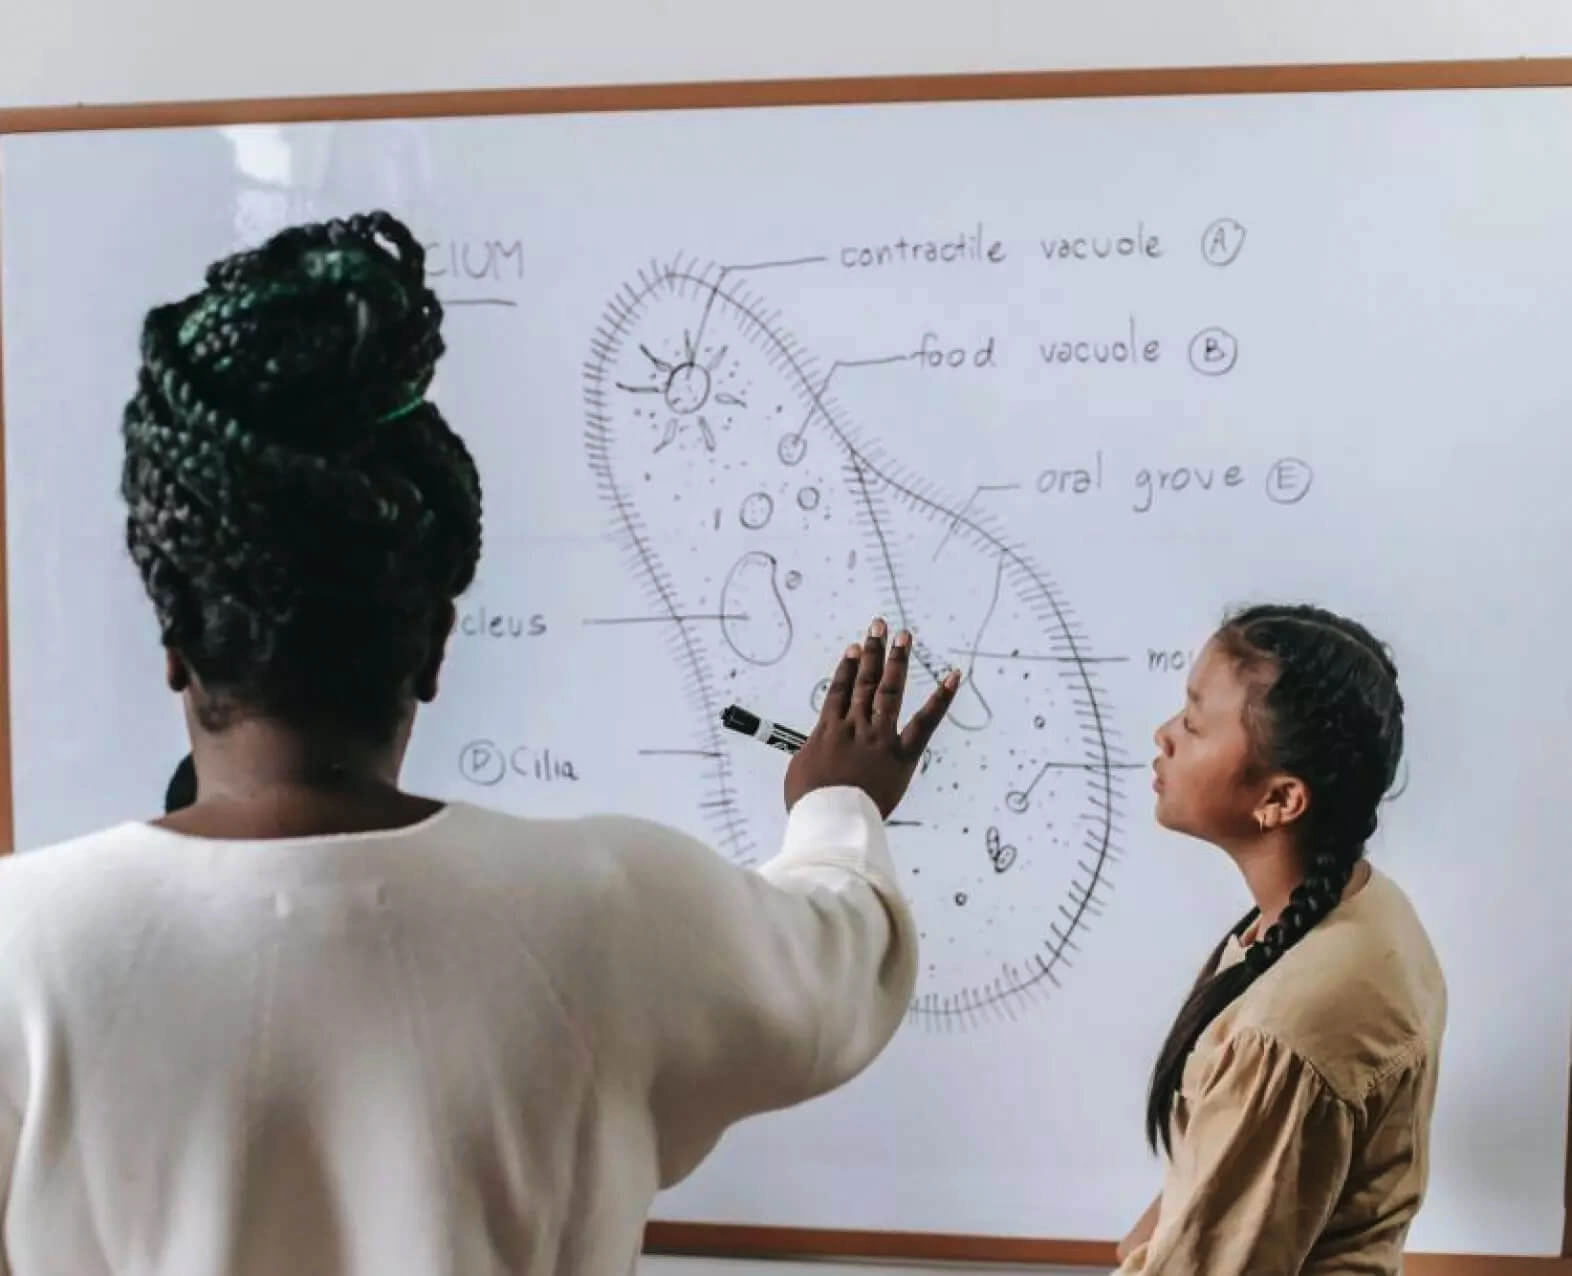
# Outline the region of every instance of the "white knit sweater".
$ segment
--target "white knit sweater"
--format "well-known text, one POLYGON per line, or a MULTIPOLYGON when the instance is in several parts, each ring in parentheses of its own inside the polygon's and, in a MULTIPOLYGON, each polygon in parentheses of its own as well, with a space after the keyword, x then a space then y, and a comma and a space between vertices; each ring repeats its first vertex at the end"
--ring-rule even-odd
POLYGON ((740 870, 680 833, 629 818, 529 821, 457 804, 406 830, 255 843, 197 839, 133 823, 0 863, 0 1158, 4 1203, 1 1273, 92 1276, 362 1276, 615 1276, 633 1268, 653 1194, 691 1172, 733 1121, 820 1095, 868 1066, 900 1024, 916 977, 915 929, 898 892, 877 810, 858 790, 812 792, 791 812, 782 853, 758 872, 740 870))

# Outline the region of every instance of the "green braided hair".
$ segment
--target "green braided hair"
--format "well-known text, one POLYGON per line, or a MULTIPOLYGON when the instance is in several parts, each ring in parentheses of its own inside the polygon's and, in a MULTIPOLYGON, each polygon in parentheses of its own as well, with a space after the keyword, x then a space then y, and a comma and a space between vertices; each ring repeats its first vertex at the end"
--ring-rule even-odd
POLYGON ((121 493, 127 505, 126 543, 157 614, 164 645, 179 652, 207 693, 198 708, 207 729, 221 730, 240 713, 261 714, 298 725, 329 724, 385 740, 406 708, 412 680, 432 656, 450 605, 473 580, 481 544, 481 488, 472 456, 425 394, 443 351, 441 306, 424 281, 424 250, 405 226, 386 212, 286 229, 260 247, 212 264, 201 293, 149 311, 143 330, 137 391, 124 410, 121 493))

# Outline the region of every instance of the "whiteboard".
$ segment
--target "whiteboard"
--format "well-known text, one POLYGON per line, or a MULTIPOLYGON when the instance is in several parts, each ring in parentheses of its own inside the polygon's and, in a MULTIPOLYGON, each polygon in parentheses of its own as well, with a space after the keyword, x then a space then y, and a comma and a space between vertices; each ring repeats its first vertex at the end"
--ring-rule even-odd
POLYGON ((739 1127, 700 1171, 657 1204, 662 1219, 1107 1239, 1122 1233, 1159 1184, 1140 1132, 1147 1068, 1200 959, 1248 900, 1222 855, 1154 828, 1146 776, 1152 728, 1178 705, 1186 662, 1230 603, 1310 598, 1362 618, 1394 646, 1409 707, 1409 762, 1371 854, 1413 897, 1441 952, 1452 994, 1429 1200, 1411 1236, 1416 1250, 1552 1254, 1560 1244, 1572 1020, 1572 883, 1558 801, 1572 755, 1571 596, 1567 356, 1572 333, 1572 94, 1539 90, 742 110, 210 129, 5 139, 1 153, 12 732, 17 839, 29 848, 153 809, 184 744, 149 611, 121 545, 118 423, 146 307, 195 288, 206 262, 293 221, 385 205, 425 236, 450 346, 434 394, 475 451, 486 485, 485 559, 462 612, 443 695, 418 728, 406 778, 425 791, 547 816, 618 808, 678 824, 743 864, 768 856, 782 832, 780 755, 717 729, 730 700, 803 727, 835 654, 876 609, 917 629, 919 694, 951 662, 969 671, 968 688, 891 835, 923 930, 923 972, 908 1024, 870 1072, 835 1096, 739 1127))

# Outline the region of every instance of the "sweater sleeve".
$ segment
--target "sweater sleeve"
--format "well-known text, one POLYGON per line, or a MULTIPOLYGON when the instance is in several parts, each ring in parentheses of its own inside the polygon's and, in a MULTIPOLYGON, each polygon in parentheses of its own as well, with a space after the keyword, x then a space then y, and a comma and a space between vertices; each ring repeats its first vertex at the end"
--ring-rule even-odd
POLYGON ((614 946, 625 1014, 614 1035, 623 1053, 646 1053, 663 1188, 687 1177, 734 1121, 808 1100, 851 1080, 880 1054, 904 1019, 917 977, 916 927, 899 891, 877 807, 860 790, 836 787, 809 793, 792 808, 779 854, 754 872, 736 867, 702 844, 667 828, 627 821, 618 834, 627 845, 614 946))
POLYGON ((1192 1094, 1184 1097, 1189 1117, 1176 1146, 1150 1242, 1134 1251, 1119 1272, 1157 1276, 1297 1276, 1339 1199, 1351 1163, 1356 1127, 1354 1110, 1330 1089, 1310 1064, 1273 1037, 1246 1029, 1221 1047, 1192 1094))

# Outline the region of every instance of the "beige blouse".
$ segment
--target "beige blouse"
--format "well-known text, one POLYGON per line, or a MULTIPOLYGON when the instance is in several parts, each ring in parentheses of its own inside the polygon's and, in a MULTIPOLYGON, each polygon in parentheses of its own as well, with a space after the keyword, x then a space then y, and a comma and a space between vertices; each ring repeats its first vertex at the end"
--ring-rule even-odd
MULTIPOLYGON (((1210 1025, 1187 1063, 1173 1117, 1174 1143, 1153 1235, 1119 1269, 1122 1276, 1392 1276, 1399 1271, 1407 1231, 1424 1198, 1428 1175, 1429 1134, 1446 1013, 1446 986, 1437 958, 1409 899, 1391 879, 1374 870, 1369 879, 1210 1025)), ((1242 961, 1249 934, 1225 947, 1220 967, 1242 961)))

